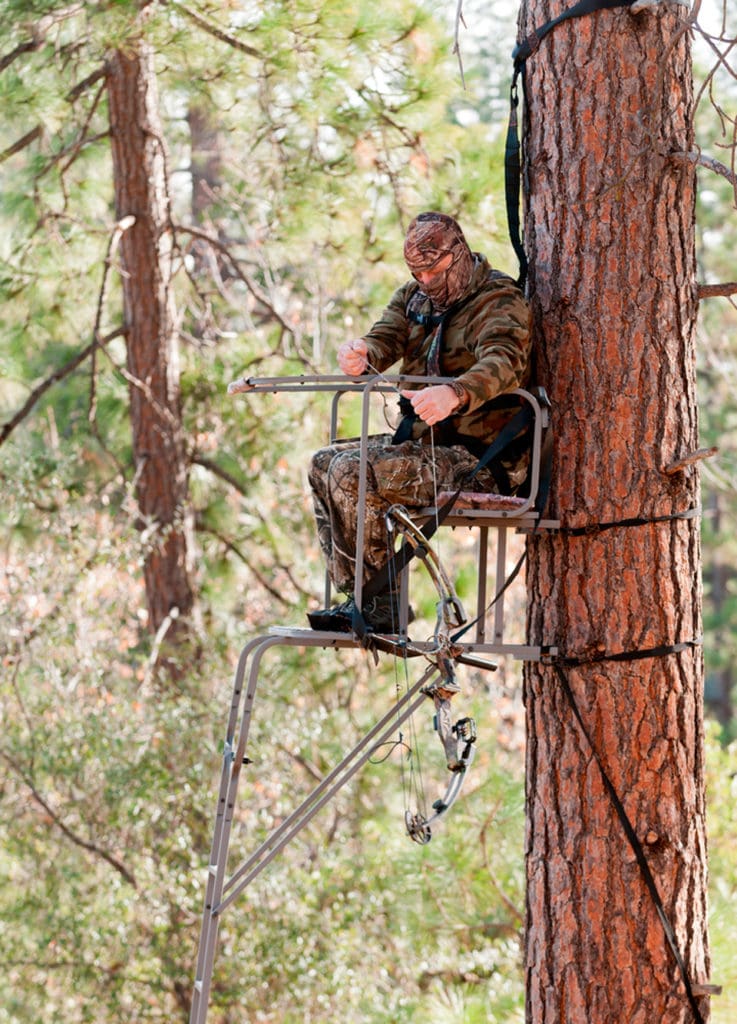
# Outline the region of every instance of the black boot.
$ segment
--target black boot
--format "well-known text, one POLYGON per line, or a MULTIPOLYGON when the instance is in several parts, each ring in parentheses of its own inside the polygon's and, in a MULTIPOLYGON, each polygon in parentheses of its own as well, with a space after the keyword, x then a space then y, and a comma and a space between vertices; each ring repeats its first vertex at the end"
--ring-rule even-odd
POLYGON ((348 633, 352 632, 353 613, 356 605, 351 597, 345 601, 331 608, 321 609, 307 613, 309 624, 313 630, 348 633))
MULTIPOLYGON (((386 592, 378 595, 366 603, 362 610, 364 619, 371 630, 376 633, 398 633, 400 626, 400 609, 399 594, 395 592, 386 592)), ((412 622, 415 616, 412 609, 408 607, 408 623, 412 622)))
MULTIPOLYGON (((399 603, 398 594, 386 592, 368 601, 362 610, 363 618, 369 630, 376 633, 397 633, 399 629, 399 603)), ((309 613, 307 617, 312 629, 323 631, 342 632, 353 632, 353 618, 356 607, 353 597, 349 597, 345 602, 328 609, 322 609, 309 613)), ((408 608, 408 624, 414 620, 413 610, 408 608)))

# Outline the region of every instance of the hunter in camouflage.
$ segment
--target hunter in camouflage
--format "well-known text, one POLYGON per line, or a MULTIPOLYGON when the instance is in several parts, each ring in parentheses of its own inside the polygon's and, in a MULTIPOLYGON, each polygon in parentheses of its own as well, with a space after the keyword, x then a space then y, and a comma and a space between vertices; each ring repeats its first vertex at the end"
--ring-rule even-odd
MULTIPOLYGON (((385 311, 363 338, 344 343, 338 350, 338 365, 350 377, 383 372, 399 362, 400 374, 454 377, 453 384, 417 386, 402 392, 402 420, 395 434, 370 438, 363 572, 367 580, 389 559, 384 513, 395 502, 410 508, 434 504, 437 491, 457 489, 518 406, 497 397, 530 382, 530 312, 523 296, 510 277, 493 270, 484 256, 471 251, 457 222, 443 213, 423 213, 410 223, 405 241, 404 256, 413 278, 396 291, 385 311)), ((335 589, 351 595, 355 573, 355 542, 359 462, 357 442, 339 442, 315 453, 309 472, 320 542, 335 589)), ((517 451, 492 470, 485 469, 472 481, 474 490, 514 493, 526 477, 527 454, 517 451)), ((372 609, 363 609, 365 619, 377 632, 386 631, 394 620, 394 594, 385 594, 372 609)), ((309 615, 315 628, 336 628, 336 616, 352 617, 351 597, 340 607, 309 615)))

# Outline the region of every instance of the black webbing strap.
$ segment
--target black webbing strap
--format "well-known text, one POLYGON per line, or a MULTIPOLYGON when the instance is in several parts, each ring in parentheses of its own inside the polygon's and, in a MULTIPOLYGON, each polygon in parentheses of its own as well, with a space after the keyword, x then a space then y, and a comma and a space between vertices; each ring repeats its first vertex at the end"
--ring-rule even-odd
MULTIPOLYGON (((557 656, 552 659, 553 663, 570 667, 578 667, 607 661, 616 662, 633 661, 661 657, 677 653, 700 646, 702 642, 701 638, 648 648, 612 653, 592 654, 580 657, 572 656, 557 656)), ((550 648, 543 648, 544 655, 548 652, 550 648)))
MULTIPOLYGON (((464 479, 459 487, 444 503, 435 514, 422 525, 421 532, 428 541, 450 513, 459 495, 483 468, 502 453, 532 422, 534 415, 532 407, 526 402, 522 408, 502 429, 483 454, 474 468, 464 479)), ((396 578, 418 552, 418 548, 405 539, 399 549, 388 561, 366 584, 362 592, 362 601, 363 605, 387 589, 392 579, 396 578)), ((352 625, 354 632, 360 637, 364 637, 368 631, 368 627, 360 610, 355 607, 352 625)))
POLYGON ((518 108, 519 104, 518 81, 521 77, 523 96, 525 92, 525 62, 538 48, 542 40, 560 23, 602 10, 630 6, 635 0, 581 0, 556 17, 533 29, 532 33, 516 46, 512 53, 514 68, 510 93, 510 115, 505 148, 505 194, 510 240, 519 261, 520 273, 517 283, 524 290, 528 268, 528 263, 523 243, 520 224, 521 149, 519 135, 518 108))
POLYGON ((589 524, 578 527, 559 526, 558 532, 571 536, 590 536, 616 528, 628 528, 679 520, 687 520, 698 518, 701 514, 702 510, 699 504, 683 511, 649 517, 633 517, 617 520, 589 524))
POLYGON ((524 290, 528 271, 528 263, 521 235, 520 217, 521 160, 518 118, 519 96, 517 82, 521 75, 524 93, 524 64, 515 64, 510 94, 510 113, 505 146, 504 168, 505 172, 505 196, 509 237, 519 263, 520 272, 516 282, 519 289, 524 290))
POLYGON ((639 838, 616 790, 605 768, 580 711, 563 666, 574 666, 603 661, 624 661, 665 656, 698 646, 699 641, 694 640, 647 649, 604 655, 592 658, 557 658, 552 661, 565 695, 582 733, 595 759, 602 781, 636 859, 642 877, 656 910, 669 948, 678 967, 696 1024, 705 1024, 694 993, 687 966, 679 948, 673 927, 666 913, 658 888, 639 838))
POLYGON ((413 427, 418 417, 409 399, 401 395, 399 402, 399 407, 402 417, 396 429, 392 438, 392 444, 397 445, 402 443, 407 440, 411 439, 413 427))
POLYGON ((619 7, 630 6, 635 0, 579 0, 579 2, 561 12, 562 13, 541 25, 534 28, 531 34, 514 48, 512 55, 516 65, 523 62, 536 51, 543 39, 559 24, 568 20, 594 13, 600 10, 611 9, 619 7))

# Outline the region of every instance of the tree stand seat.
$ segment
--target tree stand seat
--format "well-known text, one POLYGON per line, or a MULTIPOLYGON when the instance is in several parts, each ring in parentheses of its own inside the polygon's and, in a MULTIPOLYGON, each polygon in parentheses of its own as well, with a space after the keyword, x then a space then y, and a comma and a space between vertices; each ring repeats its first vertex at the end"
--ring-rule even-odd
MULTIPOLYGON (((454 503, 454 509, 458 509, 483 511, 516 512, 530 505, 527 498, 499 494, 467 491, 460 491, 454 503)), ((453 496, 453 492, 445 491, 438 494, 438 506, 442 506, 453 496)))

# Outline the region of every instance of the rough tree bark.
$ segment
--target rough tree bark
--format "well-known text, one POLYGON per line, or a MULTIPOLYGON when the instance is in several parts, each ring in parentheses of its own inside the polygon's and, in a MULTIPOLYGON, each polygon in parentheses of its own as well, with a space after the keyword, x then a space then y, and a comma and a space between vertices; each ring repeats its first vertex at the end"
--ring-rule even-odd
POLYGON ((175 621, 167 639, 184 636, 194 601, 191 579, 191 526, 188 502, 188 469, 181 421, 176 313, 172 293, 172 252, 165 156, 152 52, 141 40, 112 55, 106 67, 117 217, 133 216, 136 222, 121 238, 121 258, 137 502, 145 541, 144 570, 150 629, 156 633, 173 613, 175 621))
MULTIPOLYGON (((693 150, 690 39, 683 29, 685 8, 658 6, 636 16, 628 10, 604 11, 557 26, 527 62, 526 233, 540 378, 551 396, 556 440, 549 514, 569 528, 669 515, 693 508, 700 500, 697 468, 667 475, 663 469, 698 448, 694 348, 697 296, 694 242, 694 171, 668 154, 693 150)), ((527 1020, 533 1024, 683 1024, 694 1019, 658 917, 591 755, 552 667, 541 662, 526 668, 525 692, 528 721, 527 936, 526 940, 527 1020)), ((589 731, 640 839, 695 984, 708 982, 702 656, 698 646, 678 654, 623 662, 600 661, 565 670, 589 731)), ((576 535, 563 531, 531 539, 528 576, 530 641, 558 646, 561 655, 584 659, 693 640, 701 631, 699 519, 675 519, 576 535)), ((527 0, 520 14, 521 37, 562 10, 565 3, 527 0)), ((705 1020, 709 1000, 699 997, 705 1020)))

